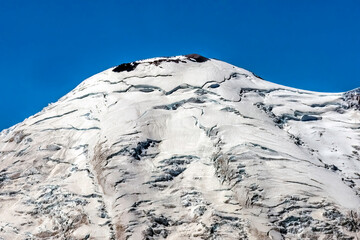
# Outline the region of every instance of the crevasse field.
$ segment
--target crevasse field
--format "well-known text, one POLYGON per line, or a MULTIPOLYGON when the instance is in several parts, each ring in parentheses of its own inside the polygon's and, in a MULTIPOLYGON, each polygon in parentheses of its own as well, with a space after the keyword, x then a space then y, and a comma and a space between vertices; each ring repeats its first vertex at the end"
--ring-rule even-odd
POLYGON ((0 133, 0 239, 356 239, 360 238, 360 136, 359 89, 345 93, 320 93, 290 88, 265 81, 248 71, 215 59, 208 59, 198 55, 188 55, 166 58, 157 58, 138 61, 106 70, 84 81, 72 91, 39 113, 0 133))

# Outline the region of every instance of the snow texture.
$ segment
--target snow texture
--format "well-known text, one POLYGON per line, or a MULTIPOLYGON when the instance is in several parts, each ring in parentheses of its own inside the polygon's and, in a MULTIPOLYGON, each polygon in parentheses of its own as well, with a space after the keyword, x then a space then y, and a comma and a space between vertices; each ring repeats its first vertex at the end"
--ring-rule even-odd
POLYGON ((359 89, 344 93, 319 93, 295 89, 268 82, 245 70, 220 61, 194 54, 184 56, 148 59, 120 65, 90 77, 69 93, 37 114, 0 133, 0 239, 360 239, 360 134, 359 89))

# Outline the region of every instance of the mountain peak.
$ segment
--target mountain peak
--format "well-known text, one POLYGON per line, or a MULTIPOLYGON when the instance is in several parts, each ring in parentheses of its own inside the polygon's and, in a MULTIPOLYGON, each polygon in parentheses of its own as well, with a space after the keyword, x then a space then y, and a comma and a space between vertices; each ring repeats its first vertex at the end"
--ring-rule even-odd
POLYGON ((124 63, 119 65, 112 70, 115 72, 120 72, 125 71, 129 72, 134 70, 138 64, 142 63, 148 63, 153 64, 157 66, 164 62, 186 63, 186 59, 195 62, 204 62, 209 60, 211 60, 198 54, 187 54, 189 55, 170 57, 156 58, 146 59, 148 60, 137 61, 129 63, 124 63))
POLYGON ((183 239, 200 238, 239 239, 352 238, 359 234, 360 179, 359 112, 357 106, 359 89, 345 93, 320 93, 290 88, 269 82, 244 69, 196 54, 155 58, 126 63, 106 70, 87 79, 57 102, 50 105, 40 112, 11 128, 0 132, 0 238, 134 239, 183 239))

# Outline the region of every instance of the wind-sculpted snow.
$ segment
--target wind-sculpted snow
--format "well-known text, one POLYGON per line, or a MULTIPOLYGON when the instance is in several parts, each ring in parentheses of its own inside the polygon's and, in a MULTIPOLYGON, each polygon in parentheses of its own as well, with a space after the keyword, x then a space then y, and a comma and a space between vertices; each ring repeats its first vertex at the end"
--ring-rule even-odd
POLYGON ((109 69, 86 80, 56 103, 51 104, 42 111, 9 129, 2 131, 0 137, 0 239, 356 239, 360 237, 360 120, 358 90, 342 93, 319 93, 289 88, 268 82, 245 70, 220 61, 194 54, 183 56, 142 60, 109 69))

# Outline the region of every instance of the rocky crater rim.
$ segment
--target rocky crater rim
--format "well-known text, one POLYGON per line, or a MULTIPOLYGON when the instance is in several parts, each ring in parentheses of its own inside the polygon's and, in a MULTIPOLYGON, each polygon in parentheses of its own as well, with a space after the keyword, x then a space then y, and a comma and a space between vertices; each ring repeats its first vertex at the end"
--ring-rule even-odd
POLYGON ((142 60, 140 60, 128 63, 123 63, 115 67, 112 71, 117 72, 121 72, 125 71, 129 72, 135 70, 138 65, 142 63, 149 63, 158 66, 163 62, 185 63, 189 61, 201 63, 211 60, 210 59, 201 55, 197 54, 189 54, 185 55, 168 57, 161 57, 153 58, 142 60))

